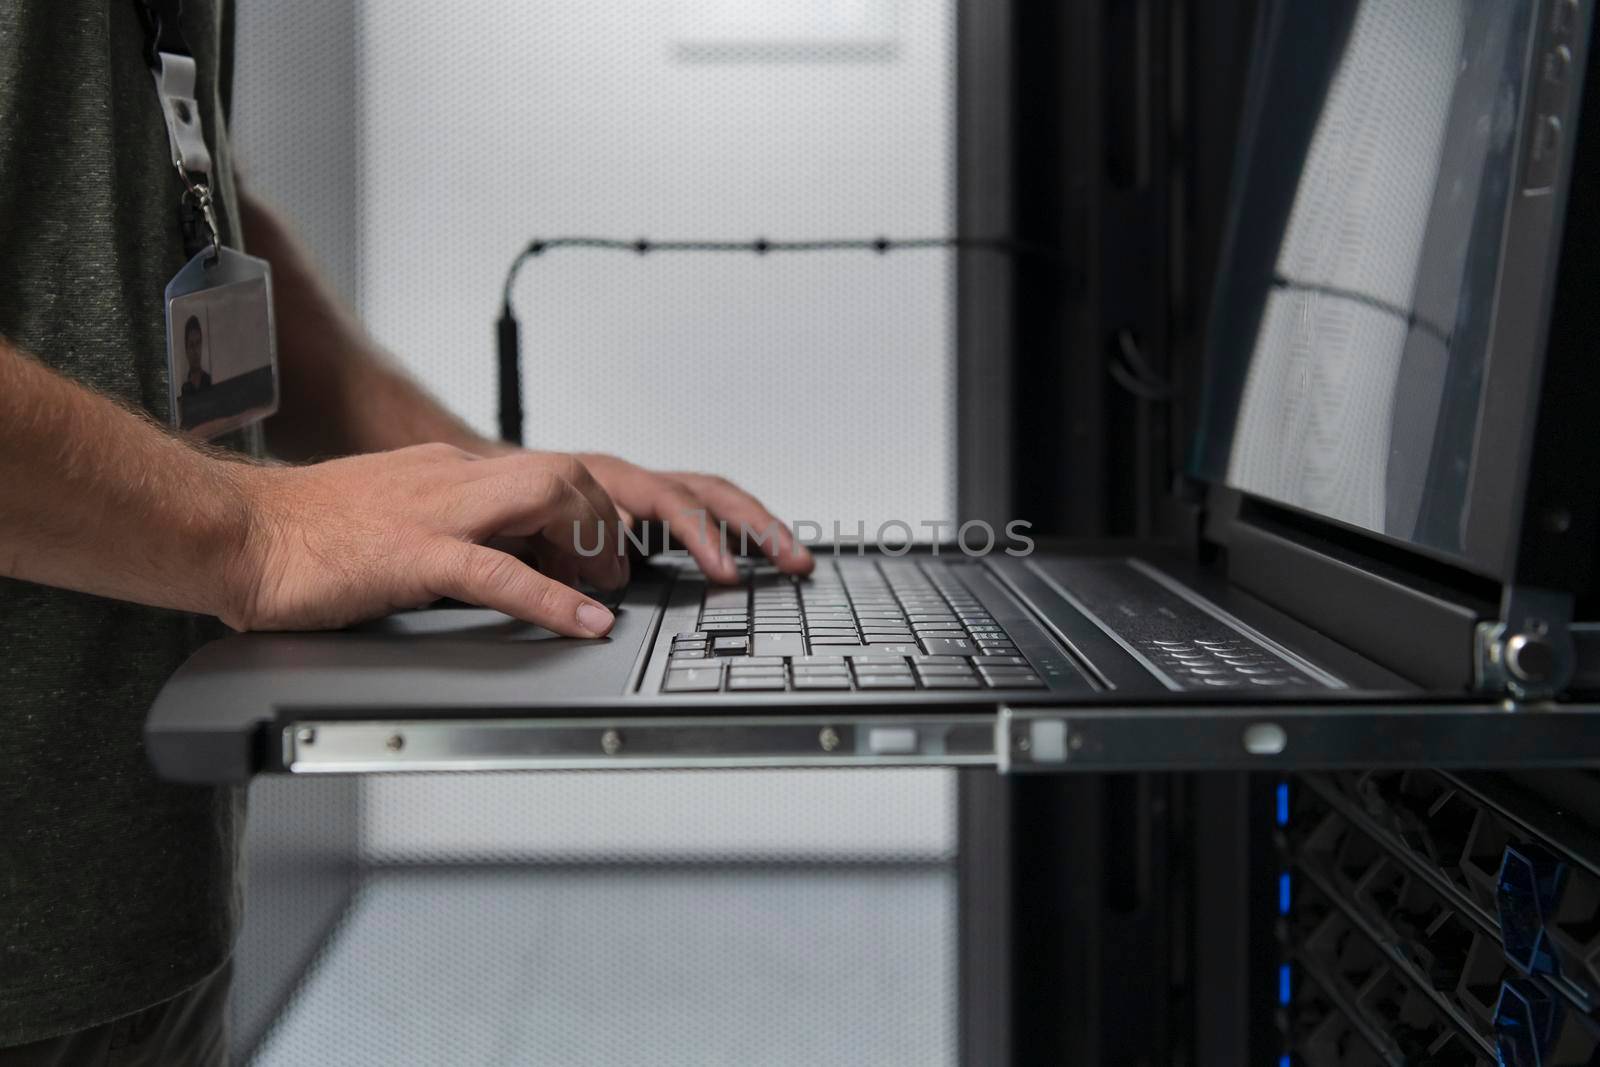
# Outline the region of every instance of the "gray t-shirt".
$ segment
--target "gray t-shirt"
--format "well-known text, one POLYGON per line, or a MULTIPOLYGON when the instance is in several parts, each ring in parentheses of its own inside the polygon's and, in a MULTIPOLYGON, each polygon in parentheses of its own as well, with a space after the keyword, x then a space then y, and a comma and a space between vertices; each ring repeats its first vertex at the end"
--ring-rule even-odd
MULTIPOLYGON (((230 950, 237 917, 235 838, 241 799, 235 791, 167 785, 153 777, 142 750, 141 721, 161 683, 217 625, 188 616, 0 578, 0 1046, 23 1043, 103 1022, 176 995, 222 964, 230 950)), ((0 335, 64 374, 166 421, 168 402, 162 298, 165 285, 185 261, 176 212, 179 192, 153 82, 142 57, 144 34, 133 0, 7 0, 0 4, 0 335)), ((227 237, 237 237, 237 207, 224 120, 232 47, 227 0, 185 0, 184 31, 199 66, 198 98, 215 161, 227 237)))

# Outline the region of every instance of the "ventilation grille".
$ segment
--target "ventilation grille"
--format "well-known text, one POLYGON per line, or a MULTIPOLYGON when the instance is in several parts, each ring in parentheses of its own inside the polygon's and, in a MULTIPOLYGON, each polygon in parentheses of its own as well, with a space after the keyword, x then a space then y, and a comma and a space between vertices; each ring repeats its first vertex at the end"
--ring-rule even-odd
POLYGON ((1290 1055, 1309 1065, 1406 1064, 1587 1064, 1600 1061, 1600 1025, 1593 1012, 1600 999, 1600 879, 1589 860, 1594 854, 1581 828, 1563 826, 1560 813, 1487 775, 1464 777, 1429 771, 1305 775, 1293 783, 1279 813, 1283 873, 1279 900, 1286 962, 1280 995, 1290 1055))

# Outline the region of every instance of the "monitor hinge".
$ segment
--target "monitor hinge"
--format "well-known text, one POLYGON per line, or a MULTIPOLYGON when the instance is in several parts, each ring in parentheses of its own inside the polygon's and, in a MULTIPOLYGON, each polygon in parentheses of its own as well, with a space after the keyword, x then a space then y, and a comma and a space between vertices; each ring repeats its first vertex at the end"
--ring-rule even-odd
POLYGON ((1507 585, 1503 595, 1500 621, 1478 623, 1475 653, 1475 679, 1480 691, 1502 693, 1520 699, 1550 698, 1565 691, 1573 676, 1575 659, 1572 633, 1573 597, 1568 593, 1535 587, 1507 585))

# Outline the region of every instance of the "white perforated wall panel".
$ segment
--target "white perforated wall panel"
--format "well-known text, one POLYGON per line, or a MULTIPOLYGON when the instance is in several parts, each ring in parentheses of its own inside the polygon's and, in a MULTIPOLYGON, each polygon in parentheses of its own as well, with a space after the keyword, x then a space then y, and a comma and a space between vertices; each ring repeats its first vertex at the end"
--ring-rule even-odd
MULTIPOLYGON (((552 0, 537 4, 473 0, 441 7, 418 0, 382 0, 361 7, 361 276, 362 309, 375 332, 430 384, 486 432, 494 427, 493 325, 506 266, 529 237, 574 234, 727 239, 939 234, 951 227, 952 13, 951 3, 745 4, 772 12, 769 37, 760 18, 731 19, 704 0, 552 0), (833 36, 807 45, 796 9, 864 9, 859 42, 843 18, 833 36), (887 35, 871 14, 889 11, 887 35)), ((656 466, 719 470, 754 489, 785 517, 869 523, 950 517, 953 505, 952 262, 947 252, 706 257, 561 251, 528 264, 514 298, 523 324, 528 440, 544 447, 610 451, 656 466)))
POLYGON ((367 782, 361 818, 364 861, 379 864, 426 862, 703 862, 736 857, 741 862, 939 862, 954 859, 955 776, 942 770, 902 770, 881 772, 776 770, 700 772, 586 772, 532 775, 494 774, 379 777, 367 782))

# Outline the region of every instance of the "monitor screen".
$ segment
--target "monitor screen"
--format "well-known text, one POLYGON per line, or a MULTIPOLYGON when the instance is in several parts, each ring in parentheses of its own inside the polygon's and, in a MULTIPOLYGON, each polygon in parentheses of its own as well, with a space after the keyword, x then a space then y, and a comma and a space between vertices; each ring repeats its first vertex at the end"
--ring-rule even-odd
POLYGON ((1234 276, 1220 278, 1196 473, 1250 494, 1445 555, 1466 556, 1466 532, 1497 275, 1510 203, 1534 7, 1532 0, 1364 0, 1345 4, 1284 4, 1282 43, 1300 54, 1268 65, 1255 131, 1254 177, 1234 215, 1234 276))

